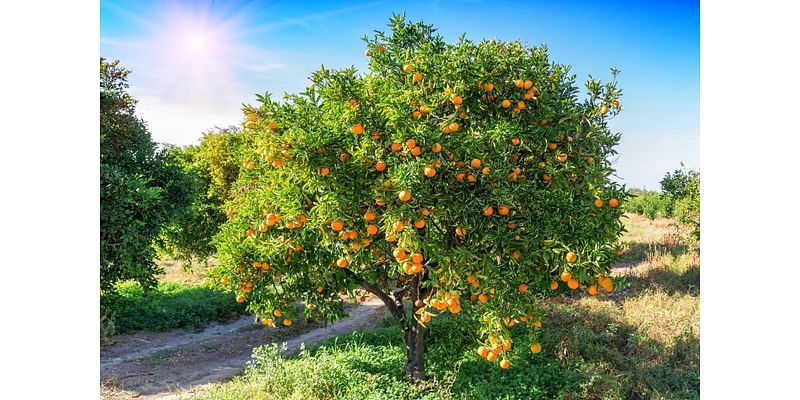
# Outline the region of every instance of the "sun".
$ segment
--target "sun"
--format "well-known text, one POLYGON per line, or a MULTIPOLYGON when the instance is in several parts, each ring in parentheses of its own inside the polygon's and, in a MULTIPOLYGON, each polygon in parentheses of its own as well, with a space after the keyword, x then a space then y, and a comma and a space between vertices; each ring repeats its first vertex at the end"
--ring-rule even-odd
POLYGON ((206 38, 201 34, 195 33, 193 34, 188 34, 185 39, 186 47, 191 53, 203 53, 206 47, 206 38))

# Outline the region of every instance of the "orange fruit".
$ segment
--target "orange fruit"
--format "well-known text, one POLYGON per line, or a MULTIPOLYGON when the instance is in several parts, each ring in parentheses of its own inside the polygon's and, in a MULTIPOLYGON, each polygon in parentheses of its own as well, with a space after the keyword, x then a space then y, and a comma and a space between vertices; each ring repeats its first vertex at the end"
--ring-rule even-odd
POLYGON ((467 181, 471 183, 477 182, 476 181, 476 177, 472 175, 467 175, 467 181))
POLYGON ((352 133, 359 135, 363 133, 364 128, 363 128, 362 124, 358 123, 354 125, 351 128, 352 133))
POLYGON ((554 280, 555 281, 551 281, 550 286, 550 290, 557 290, 558 288, 558 282, 554 280))
POLYGON ((422 74, 418 73, 415 73, 413 76, 413 81, 416 82, 420 82, 423 78, 422 74))
POLYGON ((497 357, 497 353, 490 351, 486 358, 488 360, 486 361, 492 362, 496 361, 497 357))
POLYGON ((450 131, 451 132, 457 132, 459 128, 459 124, 457 122, 453 122, 449 124, 448 123, 448 127, 450 131))
POLYGON ((385 162, 381 161, 378 161, 375 165, 375 170, 379 172, 383 172, 386 168, 386 166, 385 162))
POLYGON ((423 105, 422 104, 419 108, 420 113, 425 114, 426 114, 430 111, 423 105))
POLYGON ((268 124, 268 129, 273 131, 278 129, 278 126, 276 122, 274 121, 270 121, 268 124))
POLYGON ((422 264, 417 263, 413 263, 410 269, 411 273, 413 274, 420 273, 423 271, 423 267, 422 264))
POLYGON ((565 256, 565 260, 569 263, 571 264, 576 262, 577 258, 577 254, 575 252, 569 251, 565 256))
POLYGON ((267 262, 263 262, 260 267, 261 269, 265 270, 269 270, 270 268, 270 264, 267 262))
POLYGON ((597 208, 601 208, 603 205, 603 200, 599 198, 598 198, 594 200, 594 206, 597 208))
POLYGON ((481 160, 479 159, 472 159, 470 162, 470 166, 473 168, 479 168, 481 165, 481 160))
POLYGON ((509 108, 511 104, 510 100, 506 99, 504 99, 501 103, 501 107, 504 108, 509 108))
POLYGON ((491 83, 486 83, 483 87, 485 91, 490 92, 494 89, 494 85, 491 83))
POLYGON ((550 174, 544 174, 543 176, 543 180, 546 181, 550 181, 552 178, 550 174))
POLYGON ((559 162, 563 162, 567 161, 568 157, 569 156, 565 153, 560 153, 557 157, 557 161, 559 162))
POLYGON ((589 295, 594 296, 598 294, 597 286, 594 284, 593 284, 588 287, 587 291, 589 295))
POLYGON ((493 207, 489 206, 483 210, 483 215, 485 216, 489 216, 493 215, 494 212, 493 207))
POLYGON ((406 140, 405 145, 406 145, 408 149, 413 149, 415 146, 416 148, 416 143, 415 139, 411 138, 406 140))
POLYGON ((518 286, 518 290, 520 293, 524 293, 527 291, 529 287, 527 284, 523 283, 522 283, 518 286))
POLYGON ((519 79, 518 79, 514 81, 514 83, 515 87, 519 88, 523 88, 524 83, 523 80, 519 79))
POLYGON ((411 192, 406 190, 404 190, 399 192, 398 197, 402 202, 408 202, 411 198, 411 192))
POLYGON ((282 315, 282 313, 280 309, 276 309, 273 311, 273 315, 276 317, 281 317, 282 315))
POLYGON ((407 256, 404 249, 400 248, 396 248, 393 252, 393 255, 397 261, 404 261, 407 257, 407 256))
POLYGON ((548 145, 548 149, 551 150, 556 150, 558 146, 556 143, 551 143, 549 144, 548 145))
POLYGON ((458 173, 456 176, 456 180, 459 182, 463 182, 464 180, 465 175, 462 171, 462 173, 458 173))
POLYGON ((520 141, 520 139, 516 137, 512 138, 512 143, 514 146, 519 145, 520 141))
POLYGON ((434 168, 430 167, 425 167, 424 170, 424 175, 428 177, 432 177, 436 175, 436 171, 434 168))
POLYGON ((437 153, 441 152, 442 148, 441 144, 437 143, 432 146, 432 151, 433 153, 437 153))
POLYGON ((586 161, 588 164, 592 164, 593 162, 593 157, 588 157, 587 156, 586 161))
POLYGON ((326 167, 323 167, 320 171, 320 173, 323 177, 326 176, 330 173, 330 169, 326 167))
POLYGON ((478 296, 479 301, 485 303, 488 301, 488 296, 486 294, 482 293, 478 296))
POLYGON ((521 100, 519 100, 516 105, 516 108, 520 110, 524 109, 525 105, 525 102, 521 100))
POLYGON ((461 105, 463 101, 463 100, 461 96, 454 96, 452 99, 453 104, 457 105, 461 105))
POLYGON ((512 253, 512 258, 517 261, 519 260, 521 256, 518 250, 514 250, 512 253))
POLYGON ((391 151, 394 152, 398 152, 401 150, 402 146, 400 143, 392 143, 390 146, 391 151))
POLYGON ((498 211, 499 215, 503 216, 507 216, 509 214, 510 210, 507 206, 503 205, 498 209, 498 211))
POLYGON ((288 319, 284 319, 282 323, 283 323, 284 326, 289 327, 293 324, 292 320, 288 319))
POLYGON ((341 231, 343 228, 343 221, 337 219, 331 222, 331 229, 335 231, 341 231))
POLYGON ((407 64, 405 64, 402 68, 405 73, 410 73, 412 72, 412 68, 411 65, 407 64))
POLYGON ((349 159, 350 155, 346 153, 342 153, 339 157, 340 161, 347 161, 349 159))
POLYGON ((364 219, 367 221, 374 221, 376 218, 375 213, 374 215, 370 210, 366 211, 364 215, 364 219))
POLYGON ((350 240, 355 240, 357 238, 358 234, 356 231, 350 231, 348 235, 350 240))
POLYGON ((529 89, 533 86, 532 81, 528 80, 526 80, 523 84, 523 88, 525 89, 529 89))
POLYGON ((530 347, 531 352, 535 354, 540 352, 541 350, 541 345, 538 343, 532 343, 530 347))
POLYGON ((482 174, 484 175, 488 175, 491 171, 492 170, 488 167, 484 167, 481 171, 482 174))
POLYGON ((607 114, 609 110, 609 108, 607 106, 603 105, 600 110, 601 114, 607 114))
POLYGON ((348 262, 345 258, 340 258, 336 261, 336 265, 340 268, 345 268, 347 267, 349 263, 348 262))
POLYGON ((572 277, 571 273, 567 271, 565 271, 561 273, 560 277, 561 281, 566 282, 573 278, 572 277))
POLYGON ((429 209, 425 208, 424 207, 421 211, 422 215, 427 216, 431 215, 429 214, 431 213, 429 209))
POLYGON ((534 328, 539 329, 542 327, 542 322, 539 320, 538 320, 533 323, 534 328))
POLYGON ((502 369, 506 369, 510 367, 510 363, 509 360, 505 359, 501 361, 499 365, 502 369))
POLYGON ((416 252, 411 254, 411 258, 413 263, 418 263, 418 264, 423 262, 423 255, 420 253, 416 253, 416 252))
POLYGON ((419 219, 415 221, 415 224, 414 224, 417 229, 422 229, 424 228, 426 223, 425 222, 423 219, 419 219))
POLYGON ((421 112, 416 110, 412 112, 412 118, 415 119, 415 120, 420 118, 421 114, 421 112))
POLYGON ((236 298, 236 302, 239 303, 243 303, 245 300, 245 296, 240 294, 236 298))
POLYGON ((488 348, 484 346, 480 346, 477 350, 478 354, 482 357, 485 358, 487 357, 489 353, 489 349, 488 348))
POLYGON ((619 202, 616 198, 613 198, 609 199, 608 203, 611 208, 617 208, 619 204, 619 202))
POLYGON ((418 146, 411 149, 411 154, 415 156, 419 156, 421 153, 421 148, 418 146))
POLYGON ((441 130, 443 134, 447 134, 451 133, 451 131, 449 125, 444 125, 441 129, 441 130))
POLYGON ((403 231, 405 227, 405 223, 403 221, 399 221, 395 223, 394 227, 394 231, 399 233, 403 231))
POLYGON ((457 236, 459 236, 464 237, 466 234, 467 233, 466 228, 460 226, 455 228, 455 232, 457 236))
POLYGON ((571 289, 573 290, 578 288, 579 284, 579 282, 573 278, 567 282, 567 286, 571 289))

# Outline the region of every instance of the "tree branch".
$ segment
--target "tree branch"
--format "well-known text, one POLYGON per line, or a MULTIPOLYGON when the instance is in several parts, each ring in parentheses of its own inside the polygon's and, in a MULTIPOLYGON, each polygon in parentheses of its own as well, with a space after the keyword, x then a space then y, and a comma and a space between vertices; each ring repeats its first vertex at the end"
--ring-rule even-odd
POLYGON ((399 319, 403 317, 404 313, 402 309, 402 302, 399 303, 395 301, 386 293, 377 286, 366 281, 362 278, 355 274, 352 270, 346 268, 343 269, 346 274, 352 278, 363 288, 383 301, 386 306, 395 318, 399 319))

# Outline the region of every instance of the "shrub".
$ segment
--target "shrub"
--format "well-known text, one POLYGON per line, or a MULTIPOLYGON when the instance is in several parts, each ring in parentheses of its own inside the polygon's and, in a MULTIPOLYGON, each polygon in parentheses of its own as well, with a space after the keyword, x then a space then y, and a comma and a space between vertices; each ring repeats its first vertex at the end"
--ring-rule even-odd
POLYGON ((244 106, 246 147, 239 179, 225 208, 233 213, 216 238, 220 266, 213 276, 270 325, 289 324, 298 316, 285 307, 297 299, 307 302, 306 316, 333 319, 344 316, 340 294, 361 287, 382 299, 404 333, 407 376, 416 381, 424 378, 424 331, 433 317, 448 313, 479 321, 479 343, 487 349, 487 359, 506 365, 510 326, 538 324, 537 306, 550 285, 613 290, 613 281, 606 278, 616 257, 626 190, 607 178, 613 171, 609 160, 621 135, 610 132, 605 119, 618 113, 620 92, 615 81, 604 84, 590 77, 586 84, 587 96, 581 101, 570 67, 550 62, 545 46, 528 48, 517 42, 459 40, 447 45, 429 24, 407 23, 397 15, 391 19, 391 34, 378 32, 367 41, 370 71, 361 76, 352 68, 336 71, 323 68, 311 76, 312 85, 302 94, 285 96, 283 104, 272 100, 269 95, 258 96, 259 106, 244 106))

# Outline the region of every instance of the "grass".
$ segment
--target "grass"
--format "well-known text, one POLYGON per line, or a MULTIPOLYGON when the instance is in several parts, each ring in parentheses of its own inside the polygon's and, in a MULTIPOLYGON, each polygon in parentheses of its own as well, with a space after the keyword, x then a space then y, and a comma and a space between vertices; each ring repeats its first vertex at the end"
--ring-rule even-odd
POLYGON ((525 327, 517 326, 513 331, 515 347, 510 353, 511 369, 503 370, 479 357, 476 352, 475 325, 467 320, 437 317, 426 333, 426 365, 428 380, 418 387, 408 383, 402 374, 405 358, 401 332, 396 327, 382 327, 331 339, 286 359, 276 346, 258 348, 245 374, 226 383, 212 386, 198 397, 205 399, 623 399, 699 399, 699 250, 676 237, 672 221, 650 221, 632 214, 626 222, 628 226, 625 275, 629 284, 619 293, 594 297, 572 294, 559 296, 544 304, 543 328, 539 337, 544 351, 534 355, 527 349, 528 333, 525 327))
POLYGON ((113 315, 113 333, 122 333, 136 330, 155 331, 162 331, 175 328, 196 329, 202 328, 210 321, 226 321, 244 313, 244 306, 235 302, 232 294, 200 285, 185 283, 161 281, 155 290, 146 294, 138 283, 131 281, 118 283, 118 296, 104 304, 104 312, 113 315))

